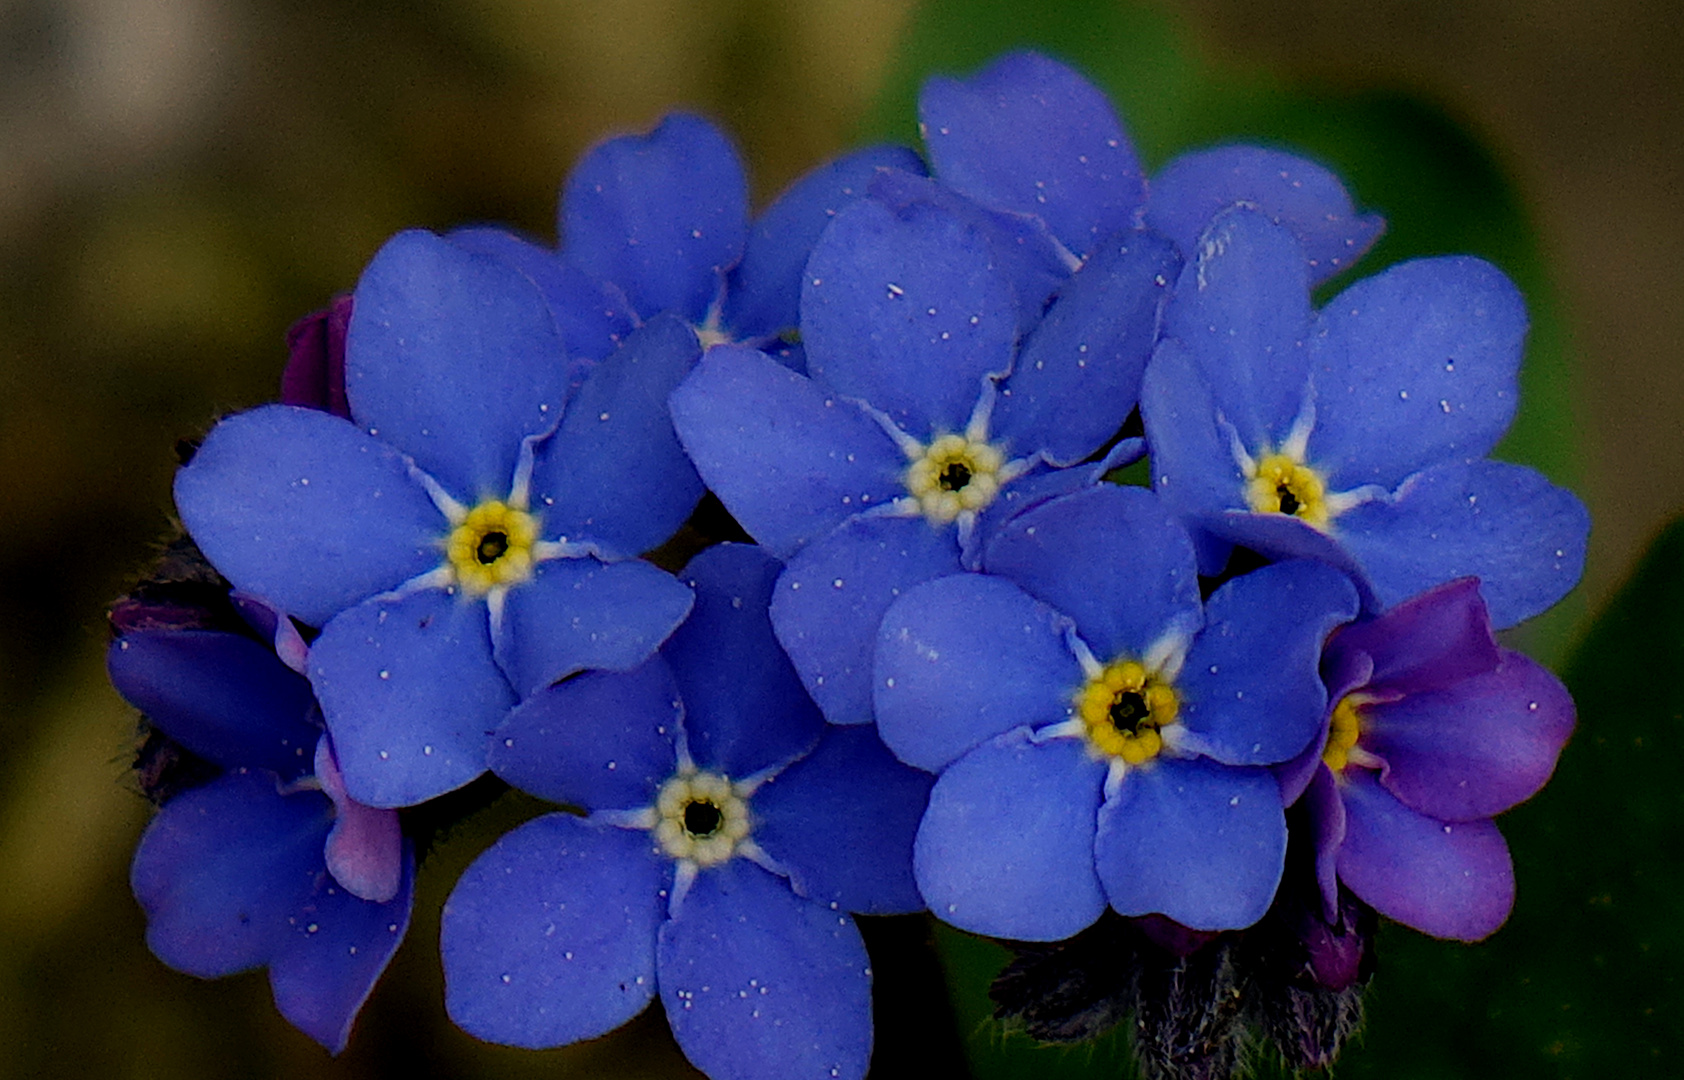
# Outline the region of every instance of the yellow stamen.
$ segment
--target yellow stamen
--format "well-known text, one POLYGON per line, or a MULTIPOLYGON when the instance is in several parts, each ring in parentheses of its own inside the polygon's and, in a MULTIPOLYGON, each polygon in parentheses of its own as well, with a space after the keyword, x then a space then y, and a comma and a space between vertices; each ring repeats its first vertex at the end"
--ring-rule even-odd
POLYGON ((1322 759, 1334 773, 1338 773, 1347 767, 1353 750, 1357 745, 1361 730, 1361 708, 1372 700, 1362 694, 1346 694, 1336 705, 1331 716, 1329 732, 1322 759))
POLYGON ((1315 470, 1282 452, 1263 456, 1248 480, 1248 502, 1253 510, 1260 513, 1279 513, 1295 516, 1317 529, 1326 530, 1330 521, 1324 481, 1315 470))
POLYGON ((1148 673, 1143 665, 1134 660, 1120 660, 1106 666, 1100 674, 1089 680, 1076 697, 1076 707, 1091 749, 1098 755, 1122 759, 1127 765, 1139 765, 1157 756, 1164 746, 1160 729, 1175 721, 1180 701, 1172 686, 1148 673))
POLYGON ((999 473, 1006 460, 998 448, 985 442, 971 440, 959 435, 950 434, 937 437, 906 469, 902 480, 910 494, 917 499, 926 518, 936 524, 950 523, 967 511, 979 511, 991 503, 999 491, 1001 483, 999 473))
POLYGON ((469 595, 481 595, 498 586, 517 583, 531 577, 533 565, 532 547, 538 536, 538 522, 536 516, 492 499, 474 507, 450 534, 446 542, 448 562, 458 583, 469 595))

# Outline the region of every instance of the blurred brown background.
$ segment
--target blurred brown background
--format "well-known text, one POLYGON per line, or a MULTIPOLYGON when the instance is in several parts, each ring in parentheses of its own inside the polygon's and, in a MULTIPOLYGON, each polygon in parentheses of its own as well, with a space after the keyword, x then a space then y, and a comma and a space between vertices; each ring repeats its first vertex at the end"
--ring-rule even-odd
MULTIPOLYGON (((431 936, 449 874, 435 874, 406 948, 347 1057, 333 1063, 272 1015, 261 976, 206 984, 168 972, 146 953, 125 867, 148 809, 122 778, 133 717, 103 683, 103 602, 123 589, 168 521, 174 439, 199 432, 217 413, 272 397, 289 322, 348 286, 384 236, 402 227, 498 218, 550 238, 558 181, 588 144, 685 104, 724 120, 744 146, 759 199, 853 140, 913 7, 910 0, 368 0, 0 0, 0 660, 0 1076, 370 1075, 403 1062, 438 1075, 662 1076, 679 1067, 656 1019, 604 1043, 546 1055, 488 1050, 447 1028, 437 1001, 431 936)), ((1164 0, 1209 60, 1343 85, 1401 87, 1439 102, 1487 142, 1529 201, 1565 309, 1577 361, 1582 488, 1597 522, 1584 592, 1594 608, 1661 522, 1684 507, 1684 318, 1678 261, 1684 235, 1684 10, 1673 0, 1466 0, 1453 4, 1387 0, 1164 0)))

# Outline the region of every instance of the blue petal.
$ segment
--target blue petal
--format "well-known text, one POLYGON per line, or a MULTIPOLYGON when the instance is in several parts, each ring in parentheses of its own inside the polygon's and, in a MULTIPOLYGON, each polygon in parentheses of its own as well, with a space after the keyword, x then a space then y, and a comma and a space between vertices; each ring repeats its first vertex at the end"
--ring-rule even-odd
POLYGON ((704 480, 748 533, 778 557, 787 559, 804 544, 830 531, 847 518, 904 494, 905 458, 883 430, 856 407, 756 351, 722 346, 708 350, 692 374, 671 396, 672 418, 678 434, 704 480))
POLYGON ((1263 212, 1272 222, 1290 229, 1300 243, 1311 270, 1311 284, 1318 284, 1350 266, 1366 252, 1384 229, 1384 219, 1374 214, 1357 214, 1339 177, 1314 162, 1278 151, 1254 146, 1229 146, 1185 154, 1170 162, 1152 178, 1145 213, 1145 225, 1173 239, 1184 253, 1196 252, 1198 238, 1213 218, 1234 205, 1245 205, 1263 212))
POLYGON ((981 203, 1043 218, 1060 241, 1075 254, 1084 254, 1103 236, 1130 228, 1145 196, 1144 179, 1132 146, 1105 94, 1071 69, 1038 53, 1008 53, 965 82, 938 77, 928 80, 919 99, 921 128, 935 170, 943 182, 981 203))
POLYGON ((659 979, 662 999, 674 1036, 690 1061, 710 1076, 741 1080, 786 1080, 791 1077, 827 1077, 862 1080, 873 1045, 869 961, 853 919, 795 896, 785 882, 740 859, 701 873, 677 916, 660 928, 659 979))
POLYGON ((1031 595, 1074 620, 1078 632, 1102 663, 1124 656, 1139 659, 1167 633, 1192 635, 1200 623, 1200 598, 1192 545, 1185 531, 1170 518, 1161 503, 1145 488, 1102 485, 1047 502, 1016 517, 991 540, 984 554, 984 570, 1011 579, 1031 595))
MULTIPOLYGON (((1157 347, 1144 373, 1141 394, 1141 412, 1150 448, 1153 489, 1166 505, 1193 526, 1202 516, 1228 510, 1249 510, 1245 495, 1247 480, 1235 457, 1228 432, 1223 429, 1216 400, 1193 352, 1177 340, 1165 339, 1157 347)), ((1220 573, 1228 555, 1227 547, 1215 548, 1200 544, 1200 570, 1211 577, 1220 573)))
POLYGON ((683 697, 688 750, 699 765, 739 779, 789 761, 813 748, 826 724, 774 636, 767 610, 782 564, 757 547, 722 543, 700 553, 686 566, 681 579, 695 591, 696 602, 687 621, 675 631, 664 650, 683 697))
POLYGON ((1096 862, 1112 907, 1125 916, 1159 913, 1196 930, 1240 929, 1254 923, 1267 911, 1284 868, 1287 830, 1278 787, 1272 775, 1264 769, 1234 768, 1199 759, 1181 760, 1161 756, 1145 767, 1128 770, 1116 794, 1100 809, 1096 862))
POLYGON ((623 288, 639 315, 646 318, 668 310, 691 322, 700 323, 718 294, 725 272, 742 257, 747 226, 747 187, 742 165, 732 144, 707 120, 674 112, 649 134, 618 137, 595 147, 566 180, 560 226, 567 258, 593 277, 615 282, 623 288))
POLYGON ((917 174, 924 173, 922 160, 909 148, 884 144, 856 151, 807 173, 776 199, 753 223, 741 262, 732 274, 725 309, 725 324, 740 338, 777 336, 798 323, 803 271, 814 244, 837 211, 865 193, 878 170, 890 168, 917 174))
POLYGON ((980 513, 966 556, 967 569, 974 569, 973 564, 994 534, 1017 516, 1047 501, 1099 483, 1110 469, 1130 464, 1144 455, 1145 441, 1138 437, 1121 441, 1103 461, 1067 468, 1035 467, 1004 487, 997 498, 980 513))
POLYGON ((404 452, 462 502, 507 496, 522 438, 552 427, 566 398, 569 375, 562 341, 543 295, 526 275, 498 258, 475 254, 430 233, 416 230, 398 234, 377 253, 358 282, 347 339, 346 372, 347 393, 356 422, 404 452))
POLYGON ((1070 464, 1088 457, 1115 436, 1138 402, 1142 376, 1156 340, 1160 309, 1180 268, 1180 258, 1169 243, 1144 232, 1109 238, 1066 283, 1042 320, 1029 335, 993 409, 993 435, 1008 442, 1015 457, 1043 449, 1054 463, 1070 464))
POLYGON ((131 887, 148 920, 147 941, 154 954, 174 969, 202 977, 218 977, 268 963, 286 931, 286 919, 313 888, 317 875, 326 876, 321 849, 331 822, 331 803, 317 792, 279 795, 277 777, 268 771, 239 769, 175 797, 154 818, 141 839, 131 871, 131 887))
POLYGON ((440 942, 447 1012, 459 1027, 480 1039, 529 1048, 553 1047, 600 1036, 635 1017, 655 995, 655 939, 665 913, 661 893, 671 864, 654 852, 647 832, 594 825, 563 813, 538 818, 503 836, 465 871, 443 907, 440 942))
POLYGON ((675 436, 667 405, 668 395, 689 373, 701 351, 692 332, 673 317, 659 317, 635 332, 619 350, 595 366, 568 406, 558 431, 539 448, 533 477, 534 507, 543 510, 543 535, 596 544, 606 558, 632 558, 666 541, 685 522, 703 493, 702 483, 675 436))
POLYGON ((1300 752, 1316 736, 1327 711, 1327 692, 1318 673, 1324 643, 1334 628, 1355 618, 1360 608, 1356 590, 1344 575, 1322 563, 1297 560, 1267 566, 1227 582, 1212 595, 1205 608, 1206 623, 1189 652, 1178 686, 1183 698, 1180 719, 1197 736, 1200 750, 1229 765, 1259 765, 1284 762, 1300 752))
POLYGON ((819 903, 858 913, 895 915, 924 909, 912 873, 913 841, 935 777, 897 762, 869 727, 831 727, 813 753, 796 762, 758 790, 753 798, 754 840, 788 871, 797 894, 819 903))
POLYGON ((1306 266, 1302 250, 1290 232, 1253 210, 1237 208, 1221 214, 1201 236, 1196 254, 1191 252, 1165 314, 1164 336, 1177 339, 1190 355, 1212 396, 1214 407, 1236 430, 1246 449, 1255 454, 1284 443, 1303 405, 1310 365, 1305 346, 1312 316, 1306 266))
POLYGON ((630 305, 622 290, 611 282, 595 280, 551 250, 504 229, 491 227, 470 227, 447 233, 448 241, 471 252, 498 257, 523 272, 542 292, 556 321, 574 380, 581 379, 590 362, 606 358, 636 326, 630 305))
POLYGON ((466 784, 486 770, 489 734, 516 700, 492 659, 485 606, 435 588, 400 597, 369 600, 330 622, 310 649, 310 676, 329 729, 348 792, 357 801, 377 808, 415 805, 466 784))
POLYGON ((1489 460, 1467 465, 1443 465, 1423 471, 1405 483, 1394 502, 1376 501, 1359 506, 1338 518, 1334 525, 1340 542, 1360 560, 1382 605, 1389 607, 1431 587, 1463 576, 1478 576, 1494 629, 1506 628, 1548 609, 1576 584, 1582 572, 1589 527, 1588 513, 1577 497, 1529 468, 1489 460))
POLYGON ((1348 575, 1362 597, 1365 610, 1372 612, 1379 608, 1372 586, 1357 556, 1343 544, 1339 535, 1326 533, 1311 526, 1295 516, 1276 513, 1255 513, 1248 510, 1227 512, 1196 518, 1197 524, 1221 541, 1251 550, 1273 560, 1306 559, 1325 563, 1348 575))
POLYGON ((874 675, 874 704, 880 736, 902 761, 936 773, 979 744, 1020 725, 1036 728, 1066 719, 1072 696, 1083 686, 1083 673, 1063 638, 1070 622, 1005 579, 982 574, 961 574, 936 579, 907 591, 889 608, 878 631, 874 675))
POLYGON ((628 673, 591 671, 537 691, 509 714, 492 739, 488 765, 497 775, 520 789, 548 800, 592 810, 641 808, 652 804, 658 787, 673 773, 676 765, 674 746, 684 712, 668 665, 658 655, 628 673))
POLYGON ((1018 940, 1048 941, 1066 938, 1093 924, 1106 904, 1094 866, 1094 839, 1106 764, 1091 759, 1082 740, 1061 738, 1037 745, 1022 728, 984 744, 950 766, 937 781, 915 843, 915 872, 920 890, 937 918, 972 932, 1018 940))
POLYGON ((1337 490, 1375 482, 1390 489, 1417 470, 1442 461, 1475 461, 1487 454, 1510 425, 1518 400, 1518 372, 1527 326, 1524 301, 1512 283, 1491 264, 1469 257, 1418 260, 1398 265, 1343 292, 1324 308, 1311 349, 1317 414, 1307 456, 1337 490))
POLYGON ((184 525, 211 563, 240 591, 255 595, 318 627, 340 611, 438 565, 438 541, 449 527, 398 453, 340 419, 313 409, 274 405, 239 414, 219 423, 174 481, 175 501, 184 525))
POLYGON ((770 611, 775 631, 807 689, 831 723, 869 723, 872 717, 872 668, 878 627, 886 611, 898 596, 925 581, 961 570, 951 530, 937 530, 919 518, 860 517, 850 520, 827 537, 809 545, 792 559, 777 585, 770 611))
POLYGON ((640 560, 606 563, 590 558, 564 558, 538 563, 533 580, 509 590, 502 622, 495 637, 495 657, 519 694, 524 697, 561 678, 589 667, 623 672, 638 666, 660 646, 691 609, 692 593, 668 573, 640 560))
POLYGON ((112 642, 107 655, 108 672, 119 693, 173 739, 199 755, 225 767, 244 765, 269 769, 289 779, 311 771, 314 750, 321 731, 310 718, 315 705, 308 682, 283 665, 272 651, 241 635, 203 631, 139 631, 112 642))
POLYGON ((906 432, 925 442, 937 433, 963 431, 987 376, 1006 373, 1011 363, 1017 330, 1013 288, 996 272, 987 239, 980 229, 948 211, 923 202, 892 209, 875 200, 860 200, 841 211, 814 249, 804 282, 801 325, 809 372, 845 396, 859 399, 886 413, 906 432))
POLYGON ((294 1025, 336 1055, 345 1048, 355 1018, 405 936, 411 914, 414 878, 414 854, 405 850, 400 888, 387 903, 369 903, 338 887, 330 875, 318 875, 315 886, 292 913, 284 936, 270 965, 270 980, 277 1009, 294 1025))

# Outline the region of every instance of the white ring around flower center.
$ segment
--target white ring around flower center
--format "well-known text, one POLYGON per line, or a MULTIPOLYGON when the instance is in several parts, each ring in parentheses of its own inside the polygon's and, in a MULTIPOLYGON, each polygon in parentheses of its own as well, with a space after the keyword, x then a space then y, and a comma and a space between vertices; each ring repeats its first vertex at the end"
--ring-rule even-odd
POLYGON ((725 776, 707 771, 675 774, 662 785, 655 803, 656 817, 654 832, 663 850, 674 859, 689 860, 702 867, 711 866, 729 860, 749 834, 751 826, 747 800, 725 776))

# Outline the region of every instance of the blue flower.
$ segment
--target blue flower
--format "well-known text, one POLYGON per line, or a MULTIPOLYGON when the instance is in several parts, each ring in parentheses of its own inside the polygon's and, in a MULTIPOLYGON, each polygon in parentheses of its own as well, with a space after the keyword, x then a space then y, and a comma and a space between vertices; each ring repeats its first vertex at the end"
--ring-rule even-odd
POLYGON ((1485 459, 1513 418, 1526 318, 1522 299, 1509 280, 1488 263, 1469 257, 1424 259, 1402 264, 1346 289, 1320 312, 1312 311, 1302 249, 1291 232, 1246 209, 1226 211, 1206 232, 1198 258, 1186 267, 1165 315, 1164 336, 1147 370, 1141 399, 1157 492, 1206 539, 1200 560, 1208 574, 1219 570, 1230 542, 1279 558, 1315 557, 1344 568, 1356 578, 1370 608, 1381 609, 1455 577, 1478 576, 1495 625, 1506 627, 1548 608, 1578 582, 1589 521, 1578 499, 1530 469, 1485 459))
POLYGON ((642 662, 689 610, 689 593, 670 576, 632 557, 664 541, 688 515, 702 490, 672 431, 662 401, 699 354, 692 333, 673 318, 652 319, 572 391, 554 321, 532 282, 508 266, 421 231, 389 240, 367 268, 356 290, 345 350, 345 378, 351 421, 311 409, 272 404, 220 422, 175 481, 176 499, 184 524, 214 566, 235 586, 323 630, 312 646, 310 675, 352 792, 371 806, 408 806, 465 784, 485 770, 486 735, 520 695, 583 667, 625 669, 642 662))
POLYGON ((1325 912, 1335 912, 1339 883, 1384 915, 1438 937, 1475 941, 1495 931, 1507 917, 1514 899, 1513 867, 1506 844, 1491 818, 1537 793, 1547 780, 1574 725, 1574 703, 1556 676, 1523 655, 1497 646, 1477 580, 1462 578, 1410 599, 1374 619, 1342 628, 1329 643, 1322 666, 1333 700, 1323 735, 1299 759, 1279 771, 1289 799, 1304 791, 1316 849, 1316 868, 1325 912))
POLYGON ((813 251, 801 304, 808 376, 793 373, 762 354, 742 348, 713 348, 671 398, 674 423, 699 472, 749 534, 789 564, 772 607, 773 625, 811 693, 834 723, 870 721, 870 646, 883 611, 899 592, 973 562, 983 537, 1002 520, 1034 501, 1093 482, 1109 467, 1138 452, 1138 440, 1122 442, 1107 462, 1066 469, 1103 451, 1133 407, 1132 391, 1151 346, 1165 288, 1178 263, 1167 243, 1143 233, 1118 241, 1084 268, 1036 324, 1022 328, 1012 283, 999 272, 988 235, 927 181, 901 176, 895 194, 859 200, 840 212, 813 251))
POLYGON ((1161 914, 1199 931, 1243 928, 1264 915, 1283 871, 1287 834, 1280 788, 1267 766, 1294 758, 1315 738, 1327 705, 1317 666, 1328 631, 1356 615, 1357 595, 1343 575, 1315 561, 1282 562, 1231 580, 1201 605, 1191 541, 1148 490, 1103 485, 1046 502, 1017 516, 987 545, 982 572, 945 576, 908 591, 887 611, 876 643, 875 700, 879 732, 901 761, 940 773, 916 840, 915 871, 920 890, 937 917, 978 933, 1023 940, 1064 939, 1091 924, 1108 904, 1122 915, 1161 914))
POLYGON ((704 345, 737 342, 779 353, 782 360, 800 369, 799 348, 788 343, 797 321, 803 267, 816 240, 836 211, 864 193, 877 170, 889 168, 922 174, 919 156, 902 146, 875 146, 852 153, 802 176, 751 224, 745 171, 731 142, 704 118, 676 112, 647 134, 616 137, 592 149, 567 179, 559 212, 560 252, 551 251, 499 229, 471 229, 452 234, 453 241, 510 260, 546 291, 573 356, 600 358, 632 327, 667 312, 692 325, 704 345))
POLYGON ((263 646, 243 635, 201 630, 153 630, 128 633, 112 644, 107 665, 117 690, 172 740, 225 771, 214 780, 171 797, 148 827, 136 853, 130 882, 148 920, 147 942, 158 958, 177 970, 209 979, 267 966, 277 1008, 289 1021, 335 1054, 344 1048, 355 1016, 402 940, 411 912, 414 860, 394 812, 358 805, 344 793, 328 737, 321 733, 308 683, 263 646))
POLYGON ((868 958, 849 912, 888 913, 921 909, 910 868, 912 837, 931 779, 894 761, 869 729, 828 729, 773 640, 765 609, 779 565, 759 549, 726 544, 701 553, 685 572, 696 593, 695 610, 655 659, 628 673, 590 672, 545 689, 522 703, 498 732, 492 761, 497 774, 535 795, 585 808, 588 818, 559 813, 542 816, 503 837, 465 872, 443 910, 442 943, 448 1012, 465 1031, 493 1041, 531 1047, 555 1046, 601 1035, 634 1017, 659 992, 677 1041, 694 1064, 715 1078, 862 1077, 872 1044, 868 958))

